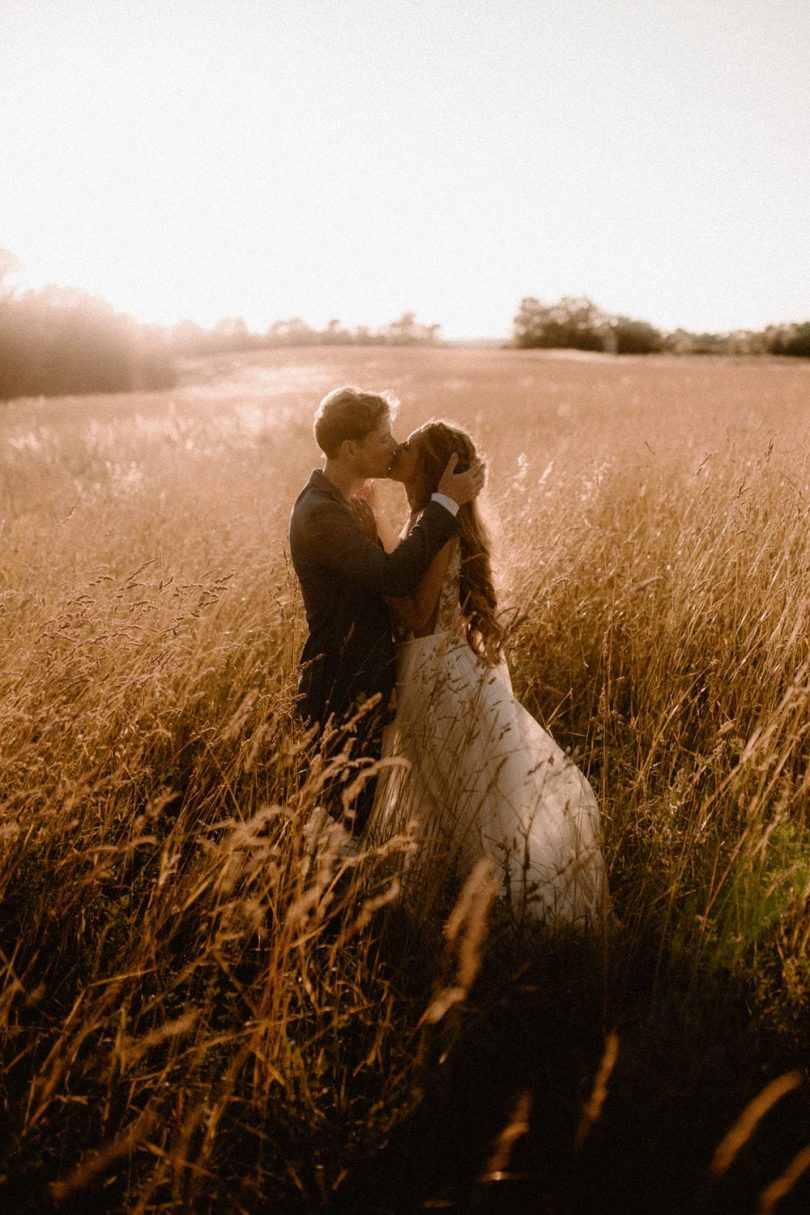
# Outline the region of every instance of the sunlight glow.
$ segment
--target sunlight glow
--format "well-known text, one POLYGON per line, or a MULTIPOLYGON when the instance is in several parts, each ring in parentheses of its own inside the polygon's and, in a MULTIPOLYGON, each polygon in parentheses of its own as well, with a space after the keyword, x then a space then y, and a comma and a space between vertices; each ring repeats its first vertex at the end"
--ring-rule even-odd
POLYGON ((187 316, 207 325, 224 316, 243 316, 254 329, 297 315, 312 323, 383 324, 409 309, 450 337, 506 335, 522 295, 588 294, 601 305, 666 327, 731 328, 806 317, 810 266, 805 227, 810 208, 804 34, 810 32, 810 7, 789 0, 740 6, 731 0, 688 0, 651 7, 641 0, 506 0, 497 12, 485 1, 362 0, 281 2, 189 0, 104 3, 100 0, 8 0, 0 46, 0 138, 5 166, 0 194, 0 243, 23 263, 22 286, 54 281, 100 294, 138 319, 172 322, 187 316))

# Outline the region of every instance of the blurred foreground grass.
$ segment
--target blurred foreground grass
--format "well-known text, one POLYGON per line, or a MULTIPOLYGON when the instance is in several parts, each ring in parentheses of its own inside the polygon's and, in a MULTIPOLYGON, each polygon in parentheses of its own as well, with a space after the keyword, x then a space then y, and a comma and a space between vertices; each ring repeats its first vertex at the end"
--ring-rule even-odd
POLYGON ((800 1151, 810 1137, 807 1084, 788 1083, 713 1176, 711 1157, 749 1099, 807 1061, 810 735, 810 368, 755 360, 565 358, 531 351, 379 349, 278 352, 190 365, 179 389, 145 395, 11 402, 0 411, 2 441, 0 948, 3 1144, 0 1170, 8 1210, 278 1210, 409 1211, 431 1200, 452 1210, 559 1211, 797 1211, 808 1195, 800 1151), (422 1018, 439 986, 457 979, 454 946, 397 902, 389 855, 412 846, 406 838, 347 858, 337 838, 315 851, 306 829, 323 773, 304 771, 292 695, 304 621, 285 551, 287 512, 316 460, 310 417, 321 394, 344 381, 393 390, 402 396, 399 431, 441 415, 470 428, 489 461, 488 502, 516 694, 585 768, 603 804, 604 848, 623 933, 610 951, 516 940, 495 908, 482 968, 465 1004, 434 1023, 422 1018), (501 1167, 486 1169, 509 1118, 501 1167), (606 1100, 592 1091, 602 1058, 606 1100))

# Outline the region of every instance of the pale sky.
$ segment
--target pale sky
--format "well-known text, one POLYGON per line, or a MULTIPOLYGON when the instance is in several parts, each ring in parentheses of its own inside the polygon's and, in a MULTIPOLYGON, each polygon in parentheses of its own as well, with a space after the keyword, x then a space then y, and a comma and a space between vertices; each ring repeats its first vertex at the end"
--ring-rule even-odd
POLYGON ((601 306, 669 328, 728 330, 810 318, 810 0, 0 0, 0 243, 24 264, 18 286, 55 282, 95 292, 138 319, 170 323, 188 316, 204 324, 240 314, 255 330, 295 315, 318 327, 335 316, 346 325, 382 325, 409 310, 450 338, 508 336, 520 298, 586 294, 601 306))

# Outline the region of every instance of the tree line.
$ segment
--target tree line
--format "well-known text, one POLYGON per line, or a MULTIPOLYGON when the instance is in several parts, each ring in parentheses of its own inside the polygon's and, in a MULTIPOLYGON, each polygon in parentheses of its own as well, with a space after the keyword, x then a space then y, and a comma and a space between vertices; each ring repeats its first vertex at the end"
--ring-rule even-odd
POLYGON ((251 332, 243 318, 224 318, 207 330, 192 320, 184 320, 167 330, 167 340, 172 351, 180 356, 194 356, 213 353, 274 347, 290 347, 316 345, 399 345, 434 344, 440 340, 440 324, 425 325, 418 322, 414 313, 407 311, 395 320, 376 329, 362 325, 352 328, 343 327, 339 319, 332 319, 321 329, 310 326, 300 317, 276 321, 261 333, 251 332))
MULTIPOLYGON (((176 359, 243 350, 314 345, 397 345, 433 344, 440 341, 441 325, 419 323, 410 310, 383 327, 346 327, 336 318, 319 330, 298 317, 276 321, 261 333, 252 332, 242 318, 224 318, 208 329, 189 319, 169 327, 140 324, 113 309, 105 300, 71 288, 53 286, 20 292, 6 284, 6 279, 20 268, 12 254, 0 249, 0 399, 27 396, 154 390, 174 384, 176 359)), ((645 321, 606 313, 587 297, 567 296, 548 306, 535 297, 524 297, 515 316, 512 345, 521 348, 569 348, 623 354, 671 353, 730 354, 765 354, 810 357, 810 323, 771 326, 761 332, 741 331, 726 334, 694 333, 681 329, 666 334, 645 321)))
POLYGON ((172 357, 157 327, 140 325, 130 318, 117 313, 102 299, 71 288, 48 286, 38 291, 16 292, 3 284, 8 275, 19 269, 13 256, 0 249, 0 399, 23 396, 126 391, 163 388, 173 383, 172 357))
POLYGON ((514 322, 514 345, 520 348, 565 348, 621 354, 646 354, 666 352, 678 354, 780 355, 810 358, 810 322, 773 325, 759 331, 739 330, 727 333, 693 332, 681 328, 668 332, 661 331, 646 321, 605 312, 586 296, 565 296, 549 306, 532 296, 522 298, 514 322))
POLYGON ((378 329, 362 326, 349 329, 333 318, 323 329, 314 328, 298 317, 274 322, 264 333, 251 332, 243 318, 224 318, 208 329, 189 319, 169 327, 141 324, 115 311, 105 300, 72 288, 48 286, 40 290, 15 291, 5 281, 20 268, 12 254, 0 249, 0 401, 14 397, 153 390, 171 386, 176 382, 175 369, 177 358, 272 347, 341 344, 403 345, 438 342, 441 327, 437 324, 422 325, 410 311, 378 329))

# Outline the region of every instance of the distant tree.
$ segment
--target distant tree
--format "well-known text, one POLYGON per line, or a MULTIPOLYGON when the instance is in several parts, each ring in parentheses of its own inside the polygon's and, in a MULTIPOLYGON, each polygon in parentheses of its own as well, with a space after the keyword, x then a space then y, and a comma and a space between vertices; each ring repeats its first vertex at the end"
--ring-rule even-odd
POLYGON ((613 352, 619 354, 638 354, 657 353, 664 349, 664 339, 661 332, 646 322, 619 315, 612 322, 610 328, 613 339, 613 352))
POLYGON ((810 357, 810 321, 805 323, 778 327, 772 338, 770 346, 772 353, 795 357, 810 357))
POLYGON ((542 345, 545 335, 545 326, 548 310, 537 297, 528 296, 522 299, 513 322, 516 345, 523 348, 529 348, 542 345))
POLYGON ((402 316, 388 325, 387 330, 390 341, 394 344, 410 344, 418 340, 414 313, 410 311, 405 311, 402 316))
POLYGON ((0 248, 0 294, 4 295, 10 290, 4 284, 7 277, 12 274, 18 273, 22 268, 17 258, 8 250, 0 248))
POLYGON ((339 319, 333 318, 328 323, 321 336, 323 340, 326 344, 346 344, 352 341, 352 336, 346 328, 342 328, 339 319))
POLYGON ((697 333, 680 328, 666 336, 664 345, 666 350, 672 353, 683 354, 708 354, 715 355, 729 353, 728 340, 727 335, 707 332, 697 333))
POLYGON ((426 325, 417 322, 413 311, 405 311, 401 317, 385 326, 378 331, 377 340, 394 345, 427 344, 435 344, 438 340, 441 329, 441 325, 437 323, 426 325))
POLYGON ((213 344, 216 350, 228 350, 235 351, 248 348, 256 343, 246 323, 242 317, 225 317, 216 322, 213 332, 213 344))
POLYGON ((267 333, 268 344, 275 345, 285 345, 292 346, 314 344, 318 339, 317 332, 308 325, 299 317, 295 317, 288 320, 283 320, 275 322, 268 328, 267 333))
POLYGON ((210 334, 194 320, 184 319, 173 326, 169 331, 168 338, 172 348, 178 355, 192 356, 201 355, 209 349, 210 334))
POLYGON ((544 305, 535 297, 526 297, 521 301, 518 312, 514 319, 515 343, 522 348, 572 348, 584 350, 603 350, 610 327, 610 318, 604 313, 587 297, 564 296, 553 305, 544 305))
MULTIPOLYGON (((115 313, 104 300, 72 289, 50 286, 38 291, 27 291, 20 294, 4 293, 0 301, 0 399, 21 396, 108 392, 166 386, 173 381, 169 353, 160 331, 137 325, 131 318, 115 313)), ((7 257, 2 264, 9 266, 7 257)))
POLYGON ((745 330, 735 330, 725 334, 725 347, 726 353, 736 355, 747 355, 768 353, 763 333, 745 330))

